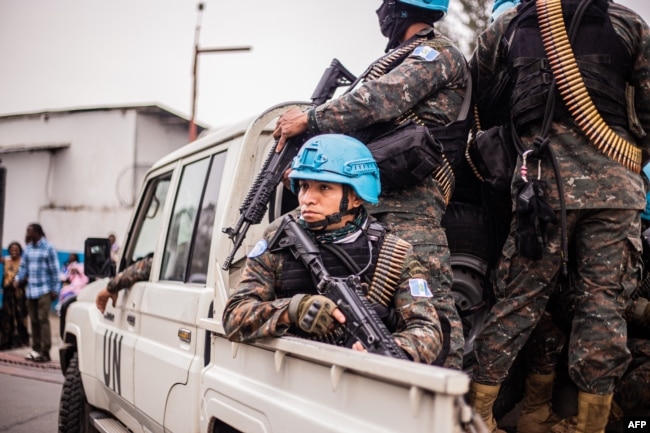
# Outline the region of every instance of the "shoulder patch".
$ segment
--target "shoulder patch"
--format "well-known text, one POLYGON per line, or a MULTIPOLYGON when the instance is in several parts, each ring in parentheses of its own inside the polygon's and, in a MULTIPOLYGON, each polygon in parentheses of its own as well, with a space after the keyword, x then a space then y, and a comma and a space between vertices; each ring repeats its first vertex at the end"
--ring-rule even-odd
POLYGON ((430 46, 426 45, 421 45, 416 47, 412 53, 410 57, 417 57, 422 59, 426 61, 431 61, 435 59, 439 55, 439 51, 438 51, 430 46))
POLYGON ((409 284, 411 295, 414 297, 425 297, 429 298, 433 296, 429 288, 426 280, 419 278, 414 279, 410 279, 409 284))
POLYGON ((262 239, 263 240, 258 241, 251 251, 249 253, 247 256, 249 258, 254 258, 260 255, 266 251, 268 246, 268 244, 266 240, 262 239))

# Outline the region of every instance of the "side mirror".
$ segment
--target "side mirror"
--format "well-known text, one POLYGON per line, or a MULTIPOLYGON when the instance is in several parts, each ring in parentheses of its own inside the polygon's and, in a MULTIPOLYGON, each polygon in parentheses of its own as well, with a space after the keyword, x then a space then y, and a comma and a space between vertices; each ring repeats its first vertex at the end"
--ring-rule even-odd
POLYGON ((108 238, 87 238, 84 245, 84 272, 91 280, 113 276, 115 271, 111 262, 110 251, 110 243, 108 238))

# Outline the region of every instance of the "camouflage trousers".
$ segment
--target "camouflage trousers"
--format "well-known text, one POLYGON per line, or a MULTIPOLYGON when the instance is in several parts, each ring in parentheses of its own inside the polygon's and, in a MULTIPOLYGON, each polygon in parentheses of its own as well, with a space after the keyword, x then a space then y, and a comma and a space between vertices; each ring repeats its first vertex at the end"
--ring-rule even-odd
POLYGON ((372 215, 390 229, 391 233, 411 243, 415 254, 420 262, 428 268, 428 276, 427 280, 433 295, 432 299, 439 317, 443 334, 443 346, 441 354, 434 364, 458 370, 462 369, 464 340, 462 324, 451 293, 453 278, 450 253, 444 231, 436 219, 419 214, 394 212, 385 212, 372 215))
MULTIPOLYGON (((635 210, 605 209, 567 210, 567 236, 575 245, 574 269, 575 317, 572 322, 568 348, 570 377, 581 391, 596 394, 608 394, 613 392, 615 383, 624 373, 630 361, 630 353, 627 347, 627 329, 623 314, 627 302, 638 283, 641 271, 640 261, 641 249, 639 212, 635 210)), ((475 342, 476 365, 473 378, 477 383, 497 385, 504 380, 515 359, 542 317, 551 293, 555 288, 562 263, 560 227, 552 224, 547 231, 548 241, 542 260, 535 261, 519 256, 516 251, 514 230, 517 221, 513 221, 495 275, 495 293, 497 301, 488 315, 484 329, 475 342)))

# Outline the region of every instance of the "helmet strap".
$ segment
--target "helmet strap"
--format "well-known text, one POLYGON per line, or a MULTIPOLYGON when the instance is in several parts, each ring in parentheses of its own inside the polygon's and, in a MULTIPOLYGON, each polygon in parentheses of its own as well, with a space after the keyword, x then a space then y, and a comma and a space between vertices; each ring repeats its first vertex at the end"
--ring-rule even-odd
POLYGON ((349 185, 343 183, 342 196, 339 207, 339 212, 326 216, 323 220, 315 222, 305 222, 307 228, 314 230, 315 229, 321 229, 333 224, 340 223, 343 217, 347 215, 356 214, 361 207, 355 207, 348 209, 349 203, 349 194, 352 189, 349 185))
POLYGON ((337 212, 337 213, 326 216, 323 220, 315 222, 305 222, 306 227, 312 230, 317 229, 321 229, 333 224, 336 224, 341 222, 343 216, 354 214, 361 208, 359 207, 354 207, 342 212, 337 212))

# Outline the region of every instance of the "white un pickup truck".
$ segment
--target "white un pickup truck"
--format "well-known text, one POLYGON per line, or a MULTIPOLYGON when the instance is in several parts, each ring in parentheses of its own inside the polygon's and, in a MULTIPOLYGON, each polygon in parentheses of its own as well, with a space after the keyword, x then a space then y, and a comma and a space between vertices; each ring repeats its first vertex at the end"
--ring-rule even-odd
MULTIPOLYGON (((272 146, 271 129, 278 115, 290 107, 304 108, 304 103, 290 103, 276 106, 251 121, 217 130, 159 160, 148 172, 123 245, 118 271, 153 252, 153 264, 150 278, 120 292, 115 308, 110 302, 103 315, 95 306, 95 295, 109 280, 100 277, 62 308, 60 360, 65 378, 60 404, 59 431, 64 433, 98 431, 104 432, 299 433, 342 432, 394 433, 423 432, 450 433, 482 430, 483 426, 464 401, 470 379, 465 373, 289 337, 265 340, 254 344, 231 343, 225 338, 221 318, 227 297, 236 286, 248 252, 253 248, 268 223, 288 210, 286 191, 280 186, 262 223, 251 226, 228 271, 221 270, 233 244, 223 229, 232 226, 240 217, 240 206, 272 146)), ((86 265, 90 270, 106 251, 101 243, 86 249, 86 265)))

